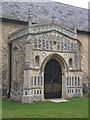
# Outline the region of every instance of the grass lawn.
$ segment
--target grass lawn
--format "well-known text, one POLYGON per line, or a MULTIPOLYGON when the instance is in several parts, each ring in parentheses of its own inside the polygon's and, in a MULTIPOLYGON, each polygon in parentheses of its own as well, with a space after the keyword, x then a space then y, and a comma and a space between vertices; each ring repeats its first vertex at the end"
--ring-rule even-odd
POLYGON ((86 98, 72 98, 68 100, 70 101, 69 102, 59 103, 55 103, 47 101, 43 102, 34 103, 30 104, 24 104, 13 101, 10 101, 6 99, 3 99, 3 109, 2 107, 3 113, 3 118, 88 118, 88 99, 86 98))

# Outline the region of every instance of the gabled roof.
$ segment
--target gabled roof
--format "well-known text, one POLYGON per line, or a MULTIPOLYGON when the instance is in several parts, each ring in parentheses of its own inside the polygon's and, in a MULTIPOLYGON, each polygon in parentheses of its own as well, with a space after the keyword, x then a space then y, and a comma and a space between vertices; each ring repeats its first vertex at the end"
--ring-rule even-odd
POLYGON ((32 25, 25 28, 20 29, 16 31, 11 34, 10 33, 9 40, 10 41, 11 41, 20 37, 28 34, 33 35, 34 35, 50 32, 57 32, 66 36, 73 39, 77 39, 77 35, 76 30, 70 30, 62 26, 61 26, 58 24, 54 22, 53 24, 52 22, 48 24, 35 25, 31 24, 32 25))
POLYGON ((60 24, 67 27, 68 28, 76 28, 77 30, 88 31, 88 10, 86 9, 76 7, 60 3, 54 2, 30 2, 32 3, 28 2, 5 2, 3 3, 2 4, 2 14, 3 18, 5 18, 17 20, 26 21, 26 22, 28 21, 28 17, 29 9, 31 9, 33 13, 33 22, 36 23, 40 24, 41 23, 46 23, 50 22, 51 18, 52 20, 53 13, 56 18, 56 21, 60 24))

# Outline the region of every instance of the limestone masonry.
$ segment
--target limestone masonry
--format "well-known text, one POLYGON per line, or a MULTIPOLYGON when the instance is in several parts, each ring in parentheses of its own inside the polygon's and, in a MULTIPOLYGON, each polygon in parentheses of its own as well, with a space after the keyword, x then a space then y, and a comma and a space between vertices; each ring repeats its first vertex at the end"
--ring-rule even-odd
POLYGON ((2 79, 1 77, 2 85, 2 95, 7 96, 15 100, 20 101, 23 103, 29 103, 33 102, 42 101, 46 99, 55 98, 83 97, 83 83, 88 84, 89 75, 88 74, 88 32, 89 34, 88 27, 88 10, 67 5, 59 3, 50 2, 44 3, 20 3, 16 2, 7 3, 2 3, 2 11, 3 9, 2 16, 2 45, 0 48, 2 51, 0 55, 2 67, 0 67, 0 70, 2 70, 2 79), (51 4, 51 9, 50 7, 51 4))

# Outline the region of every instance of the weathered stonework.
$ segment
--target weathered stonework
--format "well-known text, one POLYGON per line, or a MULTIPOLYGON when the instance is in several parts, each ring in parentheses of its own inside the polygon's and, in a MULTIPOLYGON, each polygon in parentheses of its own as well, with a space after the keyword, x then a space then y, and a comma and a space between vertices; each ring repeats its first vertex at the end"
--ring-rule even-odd
MULTIPOLYGON (((43 101, 45 97, 44 92, 44 70, 45 66, 50 59, 55 58, 61 66, 62 68, 62 78, 64 82, 62 84, 62 95, 61 95, 63 98, 72 97, 82 96, 82 83, 84 83, 88 84, 90 78, 88 68, 89 70, 88 63, 88 29, 88 10, 83 9, 56 3, 46 3, 45 4, 35 3, 29 5, 28 3, 20 3, 20 5, 17 1, 17 3, 3 3, 3 17, 2 24, 0 24, 0 28, 2 28, 2 37, 0 40, 2 40, 0 46, 0 70, 2 73, 0 76, 2 81, 3 95, 7 96, 9 92, 10 94, 9 98, 10 97, 13 99, 27 103, 38 101, 43 101), (76 47, 76 51, 68 51, 57 50, 57 44, 60 38, 61 41, 68 41, 72 42, 77 45, 76 47), (35 76, 42 78, 43 82, 41 86, 36 87, 35 90, 39 95, 34 96, 34 88, 30 86, 32 85, 31 79, 32 75, 35 79, 35 76), (43 41, 43 38, 46 42, 47 41, 53 40, 53 42, 49 42, 50 46, 50 50, 48 47, 44 49, 39 48, 34 48, 34 40, 39 41, 39 40, 43 41), (74 77, 78 77, 79 75, 80 82, 81 80, 80 86, 75 85, 66 86, 67 77, 69 77, 69 79, 77 79, 74 77), (28 9, 32 8, 33 14, 33 24, 34 25, 28 24, 32 26, 27 26, 28 22, 28 9), (53 22, 51 19, 52 15, 53 16, 53 12, 54 14, 55 19, 53 22), (54 45, 52 50, 51 44, 53 43, 54 45), (12 74, 10 77, 10 70, 11 69, 12 74), (80 94, 76 93, 79 89, 80 94), (70 58, 72 62, 72 66, 70 63, 70 58), (10 50, 11 44, 12 44, 11 52, 10 50), (74 92, 73 94, 67 92, 74 92), (51 6, 52 5, 52 9, 49 9, 51 6), (40 7, 40 10, 36 9, 40 7), (22 10, 23 6, 25 9, 22 10), (9 16, 10 18, 12 20, 9 20, 9 16), (10 58, 11 60, 13 62, 10 62, 10 58), (11 82, 11 87, 10 84, 10 80, 11 82), (64 25, 66 26, 68 27, 64 27, 64 25), (7 6, 5 5, 8 4, 7 6), (19 9, 16 8, 18 7, 19 9), (12 11, 10 10, 13 9, 12 11), (20 14, 21 16, 18 15, 20 14), (40 16, 37 15, 39 14, 40 16), (21 20, 23 21, 18 21, 21 20), (24 95, 27 94, 29 95, 24 95)), ((48 42, 44 43, 48 45, 48 42)), ((75 49, 75 45, 73 48, 75 49)))
POLYGON ((12 70, 11 74, 12 72, 11 81, 11 98, 17 100, 17 101, 21 101, 22 97, 23 93, 22 95, 23 91, 23 85, 24 75, 24 71, 25 57, 25 41, 27 38, 27 36, 25 37, 21 38, 23 37, 17 39, 13 41, 12 48, 12 53, 11 54, 12 60, 11 64, 12 70), (17 49, 16 51, 14 50, 17 49))
POLYGON ((2 21, 2 59, 3 63, 2 64, 2 83, 3 81, 2 85, 3 91, 3 95, 6 95, 7 97, 8 90, 9 88, 8 89, 9 83, 9 47, 7 43, 8 43, 8 35, 17 30, 25 26, 25 25, 22 24, 22 25, 18 23, 15 23, 10 21, 10 23, 7 19, 7 21, 2 21))
POLYGON ((0 97, 2 94, 2 21, 0 21, 0 97))
POLYGON ((14 99, 21 101, 24 103, 29 103, 33 102, 42 101, 45 99, 45 81, 44 70, 46 65, 49 60, 54 59, 61 65, 62 71, 61 76, 62 74, 62 82, 61 86, 62 86, 61 98, 75 97, 82 96, 82 74, 80 56, 81 56, 80 49, 80 45, 81 45, 77 38, 77 34, 76 31, 71 31, 58 25, 53 23, 54 24, 48 25, 43 25, 37 26, 33 25, 13 33, 9 37, 9 43, 12 43, 12 64, 11 66, 12 70, 11 75, 12 73, 11 90, 11 98, 14 99), (70 65, 69 60, 72 59, 72 65, 70 65), (40 43, 39 44, 36 42, 40 41, 40 43), (61 32, 60 29, 64 29, 61 32), (44 44, 43 42, 44 39, 44 44))
POLYGON ((81 63, 83 74, 83 83, 88 83, 89 81, 89 74, 88 71, 89 73, 88 65, 89 67, 88 63, 89 51, 88 52, 89 47, 88 49, 89 43, 88 39, 89 41, 89 35, 86 33, 79 32, 78 34, 78 38, 82 45, 81 46, 81 63))

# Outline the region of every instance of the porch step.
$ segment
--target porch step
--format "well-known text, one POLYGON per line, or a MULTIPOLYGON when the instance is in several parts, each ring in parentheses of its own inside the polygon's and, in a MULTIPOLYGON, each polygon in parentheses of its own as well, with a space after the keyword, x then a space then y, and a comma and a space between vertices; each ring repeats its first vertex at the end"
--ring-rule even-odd
POLYGON ((58 103, 61 102, 68 102, 69 100, 62 99, 58 98, 60 99, 47 99, 47 101, 58 103))

